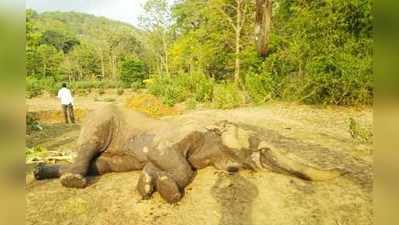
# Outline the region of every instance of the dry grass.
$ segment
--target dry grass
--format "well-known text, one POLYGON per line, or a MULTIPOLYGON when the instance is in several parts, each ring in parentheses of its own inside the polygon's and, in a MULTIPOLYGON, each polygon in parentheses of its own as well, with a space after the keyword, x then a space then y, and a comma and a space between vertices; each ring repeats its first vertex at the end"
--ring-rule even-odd
POLYGON ((142 95, 138 95, 134 96, 127 100, 126 106, 127 108, 146 113, 148 115, 155 118, 166 116, 176 115, 180 113, 178 109, 175 108, 177 107, 170 107, 162 103, 161 100, 156 97, 152 95, 146 94, 140 94, 142 95))
MULTIPOLYGON (((58 111, 52 110, 39 111, 35 112, 31 112, 35 118, 36 118, 40 121, 44 121, 47 123, 60 123, 64 122, 64 115, 62 110, 61 107, 58 111)), ((74 111, 74 115, 77 121, 78 122, 84 119, 88 112, 88 110, 80 108, 75 108, 74 111)))

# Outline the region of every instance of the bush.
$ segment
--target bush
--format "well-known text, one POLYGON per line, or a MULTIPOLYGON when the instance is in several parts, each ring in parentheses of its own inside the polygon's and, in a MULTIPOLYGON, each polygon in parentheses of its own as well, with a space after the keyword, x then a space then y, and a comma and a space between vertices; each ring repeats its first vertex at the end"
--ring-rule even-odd
POLYGON ((274 79, 272 96, 284 99, 300 101, 311 104, 330 104, 343 105, 372 104, 373 94, 373 67, 372 63, 373 49, 371 1, 366 1, 362 4, 355 0, 335 0, 331 1, 307 1, 303 2, 287 1, 281 5, 281 9, 274 18, 274 31, 271 36, 270 54, 258 74, 270 73, 274 79))
POLYGON ((191 81, 194 86, 194 91, 193 95, 194 99, 198 102, 207 102, 212 101, 213 95, 214 81, 206 77, 205 75, 201 74, 196 74, 192 76, 192 81, 191 81))
POLYGON ((45 78, 39 79, 35 77, 31 76, 27 76, 29 77, 26 77, 26 87, 27 97, 30 98, 40 95, 45 91, 53 95, 57 95, 58 91, 61 86, 61 85, 56 83, 56 81, 52 78, 45 78))
POLYGON ((373 133, 372 133, 371 129, 368 129, 364 126, 363 126, 357 121, 353 118, 351 118, 353 117, 349 118, 349 132, 351 136, 354 140, 359 142, 362 143, 367 143, 372 142, 373 133))
POLYGON ((26 134, 30 134, 33 130, 34 131, 42 130, 43 128, 40 126, 38 118, 32 113, 31 112, 27 112, 26 115, 26 134))
POLYGON ((100 82, 103 88, 107 89, 118 88, 122 86, 122 83, 118 81, 114 80, 103 80, 100 82))
POLYGON ((247 75, 245 82, 245 88, 252 101, 253 102, 258 104, 261 103, 265 102, 270 99, 271 99, 274 94, 274 87, 275 85, 273 80, 271 76, 272 75, 268 73, 259 75, 260 74, 257 74, 251 73, 247 75))
POLYGON ((138 90, 144 87, 144 84, 141 82, 133 82, 132 84, 131 82, 130 88, 134 91, 138 90))
POLYGON ((172 107, 176 103, 185 101, 186 99, 193 98, 198 102, 204 102, 211 101, 213 96, 213 91, 214 81, 201 74, 191 74, 193 75, 183 73, 172 76, 160 75, 153 76, 151 80, 147 85, 151 94, 162 97, 164 103, 172 107))
POLYGON ((120 74, 120 79, 125 85, 129 85, 129 86, 134 83, 142 84, 143 80, 147 78, 147 73, 145 64, 141 60, 132 58, 130 57, 125 57, 122 61, 120 66, 120 70, 121 76, 120 74))
POLYGON ((234 84, 230 83, 226 83, 224 84, 219 84, 215 86, 214 93, 213 102, 212 102, 214 107, 221 109, 229 109, 237 107, 241 105, 242 101, 242 99, 239 92, 237 87, 234 84))
POLYGON ((30 98, 38 96, 42 94, 43 90, 38 80, 34 77, 29 76, 27 77, 26 78, 26 94, 28 98, 30 98))
POLYGON ((189 98, 185 103, 185 104, 188 110, 189 109, 196 109, 198 104, 198 103, 195 98, 189 98))
POLYGON ((117 91, 117 95, 123 95, 124 91, 124 89, 120 88, 118 88, 117 91))

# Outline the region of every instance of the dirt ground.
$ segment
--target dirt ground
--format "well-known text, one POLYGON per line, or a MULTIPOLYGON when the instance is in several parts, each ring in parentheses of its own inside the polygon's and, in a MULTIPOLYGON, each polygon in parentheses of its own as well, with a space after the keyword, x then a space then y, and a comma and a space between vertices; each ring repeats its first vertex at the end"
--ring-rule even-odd
MULTIPOLYGON (((368 108, 318 107, 278 102, 256 107, 249 107, 230 110, 213 110, 209 109, 188 111, 181 115, 160 118, 171 120, 218 120, 225 119, 271 129, 281 134, 307 143, 318 144, 329 149, 336 155, 344 155, 342 161, 330 162, 327 157, 324 163, 338 166, 358 168, 353 174, 359 173, 359 180, 345 175, 329 181, 321 182, 311 182, 280 174, 264 171, 258 172, 242 171, 238 174, 228 175, 211 168, 200 170, 193 181, 186 189, 185 195, 179 203, 172 205, 165 203, 157 193, 150 200, 141 200, 135 189, 140 173, 136 171, 124 173, 113 173, 91 178, 90 185, 83 189, 65 189, 57 180, 35 181, 28 172, 26 182, 26 220, 27 224, 95 224, 102 225, 106 224, 163 225, 175 224, 180 225, 225 225, 229 224, 252 225, 359 225, 373 224, 372 193, 372 156, 373 152, 372 143, 363 143, 353 139, 349 131, 349 118, 353 118, 366 129, 372 130, 372 110, 368 108)), ((39 145, 51 150, 73 152, 76 139, 79 134, 80 125, 62 125, 62 116, 50 116, 60 110, 56 99, 48 96, 27 100, 28 111, 42 113, 43 130, 27 137, 27 145, 33 146, 39 145)), ((110 103, 105 97, 86 96, 75 98, 76 108, 87 113, 80 115, 80 122, 94 109, 110 103)), ((117 104, 123 106, 128 96, 108 95, 107 98, 113 98, 117 104)), ((299 153, 307 149, 298 149, 299 153)))

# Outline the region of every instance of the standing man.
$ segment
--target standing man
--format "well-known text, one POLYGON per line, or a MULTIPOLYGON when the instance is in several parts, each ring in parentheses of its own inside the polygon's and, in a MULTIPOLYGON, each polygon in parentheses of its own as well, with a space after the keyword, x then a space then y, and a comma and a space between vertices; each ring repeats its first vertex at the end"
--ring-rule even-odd
POLYGON ((71 92, 67 87, 66 83, 64 83, 63 82, 62 87, 58 92, 58 93, 57 97, 60 99, 64 114, 65 120, 65 121, 68 125, 68 118, 73 123, 75 123, 75 121, 73 109, 73 98, 71 92))

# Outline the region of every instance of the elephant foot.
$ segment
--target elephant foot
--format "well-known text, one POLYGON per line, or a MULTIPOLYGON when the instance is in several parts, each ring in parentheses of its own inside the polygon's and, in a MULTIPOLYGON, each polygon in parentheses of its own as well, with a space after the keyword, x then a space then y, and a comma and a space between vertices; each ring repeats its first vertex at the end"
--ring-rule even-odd
POLYGON ((35 168, 34 167, 33 174, 36 180, 41 180, 45 179, 58 178, 59 176, 60 166, 56 165, 47 165, 43 163, 39 163, 35 168))
POLYGON ((159 176, 158 182, 157 189, 163 199, 169 203, 174 203, 179 201, 182 197, 182 193, 181 193, 179 188, 174 180, 166 176, 161 176, 160 178, 159 176))
POLYGON ((82 175, 78 174, 67 173, 63 175, 62 175, 60 179, 62 185, 66 187, 79 188, 84 188, 87 184, 87 180, 82 175))
POLYGON ((145 173, 143 173, 141 177, 140 175, 139 181, 137 187, 137 189, 139 193, 142 197, 144 199, 149 199, 154 191, 154 178, 149 175, 145 173))

